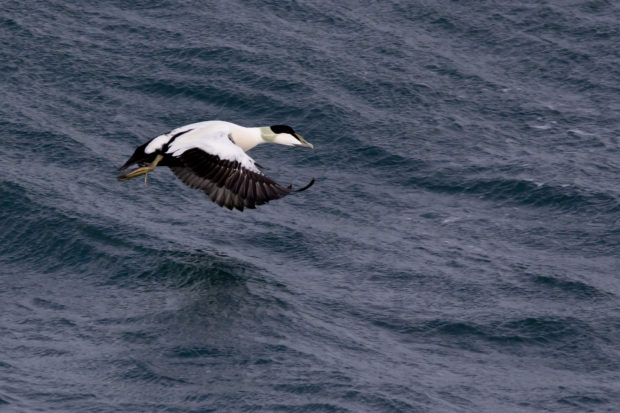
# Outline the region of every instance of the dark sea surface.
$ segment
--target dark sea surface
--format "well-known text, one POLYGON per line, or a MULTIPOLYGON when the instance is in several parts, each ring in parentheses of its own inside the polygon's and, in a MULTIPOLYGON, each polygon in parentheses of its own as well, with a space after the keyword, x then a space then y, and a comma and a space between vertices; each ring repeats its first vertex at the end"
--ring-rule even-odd
POLYGON ((615 1, 241 1, 2 1, 0 18, 0 412, 619 412, 620 400, 620 4, 615 1), (165 167, 151 174, 146 189, 141 179, 117 183, 115 171, 141 143, 176 126, 216 118, 248 126, 289 124, 315 146, 315 150, 266 144, 249 152, 278 183, 302 186, 315 176, 313 188, 243 213, 217 207, 201 192, 186 187, 165 167))

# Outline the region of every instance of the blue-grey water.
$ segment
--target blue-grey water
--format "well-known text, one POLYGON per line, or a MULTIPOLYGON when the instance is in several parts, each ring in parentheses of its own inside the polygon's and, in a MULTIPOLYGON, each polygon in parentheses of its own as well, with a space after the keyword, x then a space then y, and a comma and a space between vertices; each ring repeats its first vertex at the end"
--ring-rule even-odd
POLYGON ((0 15, 0 412, 620 412, 620 6, 615 0, 492 1, 249 1, 133 1, 3 0, 0 15), (186 187, 165 167, 150 175, 148 188, 140 179, 117 183, 115 171, 141 143, 174 127, 213 118, 250 126, 290 124, 317 149, 264 145, 249 153, 281 184, 305 185, 313 176, 318 180, 311 189, 242 213, 217 207, 200 192, 186 187))

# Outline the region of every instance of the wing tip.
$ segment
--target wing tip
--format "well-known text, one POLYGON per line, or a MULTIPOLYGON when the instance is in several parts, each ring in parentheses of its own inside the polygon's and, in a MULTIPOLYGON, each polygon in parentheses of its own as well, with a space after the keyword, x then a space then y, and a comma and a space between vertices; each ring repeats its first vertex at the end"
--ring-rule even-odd
POLYGON ((309 183, 305 186, 299 189, 293 190, 291 184, 288 188, 292 190, 292 192, 302 192, 310 188, 315 182, 315 178, 313 177, 309 183))

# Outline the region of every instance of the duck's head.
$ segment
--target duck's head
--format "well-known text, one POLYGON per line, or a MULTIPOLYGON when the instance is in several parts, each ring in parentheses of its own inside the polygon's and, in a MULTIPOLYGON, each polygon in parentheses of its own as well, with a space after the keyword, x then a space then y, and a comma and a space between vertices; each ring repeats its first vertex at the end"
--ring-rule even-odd
POLYGON ((270 142, 290 146, 296 146, 309 148, 313 148, 313 145, 302 138, 302 136, 295 132, 292 127, 285 125, 275 125, 261 128, 261 138, 266 142, 270 142))

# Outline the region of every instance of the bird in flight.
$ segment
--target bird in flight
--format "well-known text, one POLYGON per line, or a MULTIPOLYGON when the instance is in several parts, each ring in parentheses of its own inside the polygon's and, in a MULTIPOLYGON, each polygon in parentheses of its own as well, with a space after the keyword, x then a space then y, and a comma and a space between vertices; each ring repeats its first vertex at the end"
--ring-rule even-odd
POLYGON ((228 122, 215 120, 196 123, 180 127, 154 138, 138 147, 130 158, 117 171, 121 171, 136 163, 138 167, 118 177, 121 182, 144 175, 146 180, 147 174, 154 170, 156 166, 168 166, 181 181, 190 187, 202 190, 217 204, 232 209, 252 208, 283 197, 293 192, 302 192, 314 184, 314 178, 304 187, 293 191, 292 186, 285 187, 280 185, 261 172, 260 166, 245 152, 259 144, 266 143, 275 143, 290 146, 313 148, 313 145, 306 141, 289 126, 279 125, 260 127, 244 127, 228 122))

